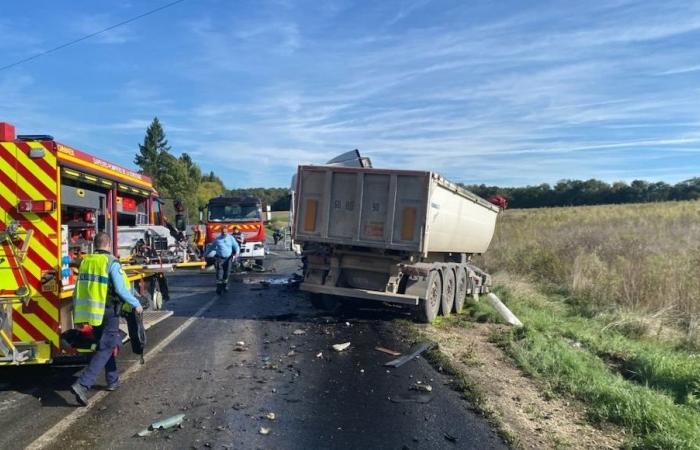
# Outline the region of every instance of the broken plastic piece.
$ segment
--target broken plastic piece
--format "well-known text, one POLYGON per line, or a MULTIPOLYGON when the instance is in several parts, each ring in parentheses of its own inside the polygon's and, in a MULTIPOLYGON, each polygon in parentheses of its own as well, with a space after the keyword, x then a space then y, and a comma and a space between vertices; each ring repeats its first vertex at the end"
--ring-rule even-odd
POLYGON ((306 334, 306 331, 301 329, 297 329, 293 331, 294 336, 295 335, 302 335, 306 334))
POLYGON ((276 419, 276 416, 274 412, 270 412, 265 415, 265 416, 267 419, 272 421, 276 419))
POLYGON ((153 430, 162 429, 166 429, 174 427, 180 425, 184 419, 185 414, 177 414, 179 415, 172 416, 162 420, 152 423, 150 428, 153 430))
POLYGON ((350 342, 346 342, 346 343, 335 344, 332 346, 335 351, 341 352, 347 349, 351 344, 350 342))
POLYGON ((268 435, 270 433, 270 429, 265 427, 260 427, 259 432, 259 434, 264 435, 268 435))
POLYGON ((409 361, 420 355, 420 354, 433 347, 435 343, 428 343, 424 342, 418 344, 414 346, 409 354, 388 362, 383 365, 396 368, 400 367, 409 361))

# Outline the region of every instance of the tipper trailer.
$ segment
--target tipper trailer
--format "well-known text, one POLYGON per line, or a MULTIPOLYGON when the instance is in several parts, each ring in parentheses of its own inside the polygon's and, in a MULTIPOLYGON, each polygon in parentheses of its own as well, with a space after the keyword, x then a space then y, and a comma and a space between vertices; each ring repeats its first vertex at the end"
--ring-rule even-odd
MULTIPOLYGON (((134 264, 134 253, 120 246, 119 235, 142 227, 142 237, 151 244, 168 246, 164 238, 149 234, 154 225, 163 223, 159 200, 150 179, 146 176, 55 141, 48 135, 16 136, 12 125, 0 122, 0 365, 46 364, 62 360, 80 360, 89 349, 82 351, 64 345, 60 334, 73 328, 72 297, 80 255, 92 252, 92 240, 97 232, 107 232, 112 237, 114 254, 119 256, 134 291, 148 299, 152 309, 159 309, 164 272, 172 269, 174 265, 155 262, 134 264)), ((144 321, 148 325, 165 317, 169 311, 145 312, 144 321)))
POLYGON ((304 272, 300 289, 312 293, 314 301, 322 304, 326 295, 382 301, 414 306, 423 321, 430 322, 440 313, 446 315, 462 310, 466 296, 488 292, 491 277, 471 263, 471 257, 487 251, 493 235, 500 208, 433 172, 324 165, 320 166, 300 166, 297 173, 294 205, 293 240, 303 248, 304 272))

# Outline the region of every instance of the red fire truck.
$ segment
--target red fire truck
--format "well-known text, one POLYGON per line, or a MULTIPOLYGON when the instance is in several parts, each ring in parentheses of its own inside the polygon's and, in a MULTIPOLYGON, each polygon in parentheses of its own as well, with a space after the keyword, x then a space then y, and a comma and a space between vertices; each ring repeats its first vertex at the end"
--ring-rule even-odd
POLYGON ((257 266, 262 266, 266 251, 265 238, 265 221, 269 221, 271 214, 267 205, 264 209, 262 202, 257 197, 217 197, 209 200, 206 209, 206 243, 208 244, 216 238, 224 227, 232 234, 237 227, 241 234, 242 241, 240 257, 243 263, 254 262, 257 266))

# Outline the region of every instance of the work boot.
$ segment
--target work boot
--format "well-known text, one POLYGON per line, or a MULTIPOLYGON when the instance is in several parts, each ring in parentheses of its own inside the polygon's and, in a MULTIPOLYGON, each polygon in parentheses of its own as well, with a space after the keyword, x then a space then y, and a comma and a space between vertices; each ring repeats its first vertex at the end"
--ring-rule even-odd
POLYGON ((71 386, 71 390, 74 395, 76 400, 80 405, 84 406, 88 406, 88 400, 87 395, 88 389, 82 385, 78 381, 71 386))
POLYGON ((114 382, 109 384, 108 385, 106 388, 107 391, 116 391, 120 386, 120 384, 118 380, 114 382))

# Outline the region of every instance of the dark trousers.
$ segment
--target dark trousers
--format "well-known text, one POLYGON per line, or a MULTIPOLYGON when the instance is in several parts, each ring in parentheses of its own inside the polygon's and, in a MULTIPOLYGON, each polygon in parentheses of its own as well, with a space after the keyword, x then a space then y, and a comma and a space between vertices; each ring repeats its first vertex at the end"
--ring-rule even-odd
POLYGON ((230 274, 232 257, 225 258, 217 256, 215 260, 216 273, 217 285, 227 285, 230 274))
POLYGON ((94 332, 98 342, 98 346, 87 367, 80 376, 78 382, 86 388, 91 388, 95 383, 100 372, 104 369, 107 385, 112 384, 118 381, 119 375, 117 369, 116 362, 113 350, 118 347, 121 347, 121 339, 119 331, 119 316, 113 307, 107 306, 102 325, 95 327, 94 332))

